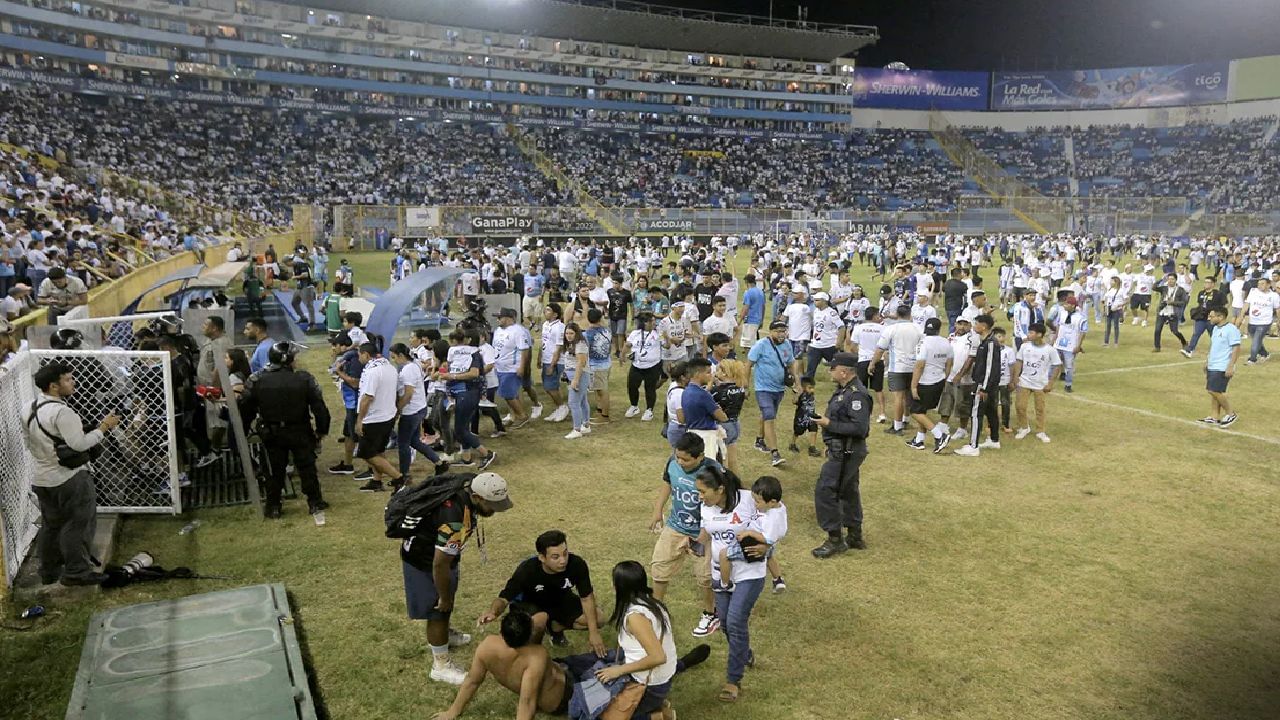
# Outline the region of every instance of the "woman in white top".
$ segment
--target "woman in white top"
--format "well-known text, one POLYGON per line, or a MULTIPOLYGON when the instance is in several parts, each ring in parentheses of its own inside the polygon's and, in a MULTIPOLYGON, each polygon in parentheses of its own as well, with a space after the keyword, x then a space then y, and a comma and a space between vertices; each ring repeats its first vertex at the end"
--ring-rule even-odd
POLYGON ((408 346, 398 342, 389 349, 391 362, 399 367, 397 386, 397 408, 399 415, 397 427, 397 447, 400 473, 403 477, 408 475, 412 459, 412 450, 418 450, 434 464, 436 476, 448 470, 448 463, 442 463, 436 452, 421 440, 421 427, 427 412, 427 397, 424 374, 420 364, 414 359, 408 346))
MULTIPOLYGON (((750 646, 749 623, 751 612, 765 584, 767 547, 762 544, 743 548, 743 560, 731 560, 732 576, 726 582, 719 577, 719 563, 712 563, 713 587, 733 584, 715 593, 716 609, 729 643, 728 663, 725 684, 719 696, 720 701, 732 702, 737 700, 741 681, 746 667, 754 664, 754 656, 750 646)), ((738 477, 734 473, 709 465, 697 475, 696 484, 702 503, 699 543, 709 548, 708 558, 720 558, 724 552, 738 545, 740 536, 749 531, 763 534, 761 517, 750 490, 743 488, 738 477)))
POLYGON ((646 408, 642 417, 642 421, 651 421, 653 417, 653 409, 656 403, 656 394, 661 375, 662 347, 660 335, 655 327, 656 321, 652 313, 642 312, 636 316, 637 327, 626 339, 622 355, 631 363, 627 381, 627 388, 630 404, 625 416, 630 418, 640 414, 639 405, 639 393, 642 383, 644 387, 646 408))
POLYGON ((564 438, 568 439, 576 439, 590 433, 590 410, 588 396, 591 379, 591 373, 588 362, 588 346, 577 323, 566 324, 563 334, 562 358, 568 358, 564 361, 565 375, 569 383, 569 406, 574 427, 564 438))
POLYGON ((671 380, 667 390, 665 403, 667 418, 665 429, 665 435, 674 452, 679 441, 686 431, 682 406, 683 393, 688 381, 687 364, 681 360, 671 365, 668 370, 671 380))
POLYGON ((621 664, 613 664, 596 672, 601 683, 628 676, 628 681, 645 685, 645 692, 631 717, 656 719, 674 716, 667 699, 677 667, 676 647, 669 614, 665 605, 653 596, 644 566, 635 561, 622 561, 614 567, 612 575, 615 597, 615 608, 610 619, 617 631, 621 664))

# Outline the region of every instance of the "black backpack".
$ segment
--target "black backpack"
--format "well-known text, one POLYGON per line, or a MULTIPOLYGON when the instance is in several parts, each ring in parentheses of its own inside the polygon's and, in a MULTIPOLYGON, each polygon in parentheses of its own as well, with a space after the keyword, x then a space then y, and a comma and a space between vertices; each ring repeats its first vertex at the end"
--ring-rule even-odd
POLYGON ((384 510, 385 534, 387 538, 407 538, 419 535, 421 523, 437 508, 463 491, 475 476, 474 472, 436 476, 414 487, 406 487, 393 494, 384 510))

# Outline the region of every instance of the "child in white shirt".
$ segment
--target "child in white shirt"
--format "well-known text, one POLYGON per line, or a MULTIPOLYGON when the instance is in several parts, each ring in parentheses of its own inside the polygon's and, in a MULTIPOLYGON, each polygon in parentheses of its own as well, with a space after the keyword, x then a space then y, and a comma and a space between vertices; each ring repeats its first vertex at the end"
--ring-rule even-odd
MULTIPOLYGON (((762 544, 769 546, 766 555, 767 569, 772 580, 774 594, 786 591, 786 585, 775 556, 776 546, 788 532, 788 519, 786 506, 781 502, 782 490, 779 478, 765 475, 757 479, 752 487, 752 496, 761 515, 762 533, 743 531, 738 536, 738 542, 722 550, 718 559, 721 578, 732 578, 731 560, 745 560, 744 547, 762 544)), ((721 589, 728 591, 732 589, 732 584, 721 580, 721 589)))

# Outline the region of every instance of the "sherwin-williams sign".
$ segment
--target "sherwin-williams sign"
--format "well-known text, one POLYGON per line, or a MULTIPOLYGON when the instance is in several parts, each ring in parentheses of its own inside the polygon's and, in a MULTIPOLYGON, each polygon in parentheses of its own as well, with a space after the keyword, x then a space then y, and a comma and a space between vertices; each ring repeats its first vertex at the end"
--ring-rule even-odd
POLYGON ((858 67, 854 72, 852 87, 855 107, 929 110, 987 110, 988 104, 989 73, 983 72, 932 71, 928 70, 902 71, 858 67))
POLYGON ((992 110, 1001 110, 1135 108, 1202 104, 1228 101, 1229 62, 1223 61, 1174 66, 1162 66, 1014 73, 994 72, 991 93, 992 110))

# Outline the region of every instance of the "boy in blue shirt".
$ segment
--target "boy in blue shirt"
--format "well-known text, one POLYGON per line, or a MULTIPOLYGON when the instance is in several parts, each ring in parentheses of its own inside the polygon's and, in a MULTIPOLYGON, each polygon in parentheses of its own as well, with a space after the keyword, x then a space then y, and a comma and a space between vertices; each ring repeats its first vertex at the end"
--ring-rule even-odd
POLYGON ((344 459, 337 464, 328 468, 330 474, 350 475, 355 473, 352 461, 356 440, 355 425, 358 412, 359 384, 364 366, 359 359, 359 353, 348 333, 340 333, 330 340, 331 350, 335 358, 333 370, 339 382, 339 387, 345 410, 345 417, 343 427, 343 439, 344 459))
POLYGON ((742 308, 740 312, 739 321, 741 327, 740 346, 744 348, 750 348, 758 341, 759 329, 764 319, 765 300, 764 293, 757 285, 756 277, 752 274, 744 276, 744 282, 746 286, 742 301, 742 308))
POLYGON ((1210 348, 1205 368, 1206 372, 1206 388, 1211 398, 1212 414, 1202 419, 1203 423, 1225 427, 1234 423, 1237 419, 1227 396, 1227 386, 1234 374, 1236 363, 1242 351, 1242 335, 1239 329, 1228 321, 1228 312, 1223 306, 1209 308, 1209 319, 1212 326, 1210 348))

